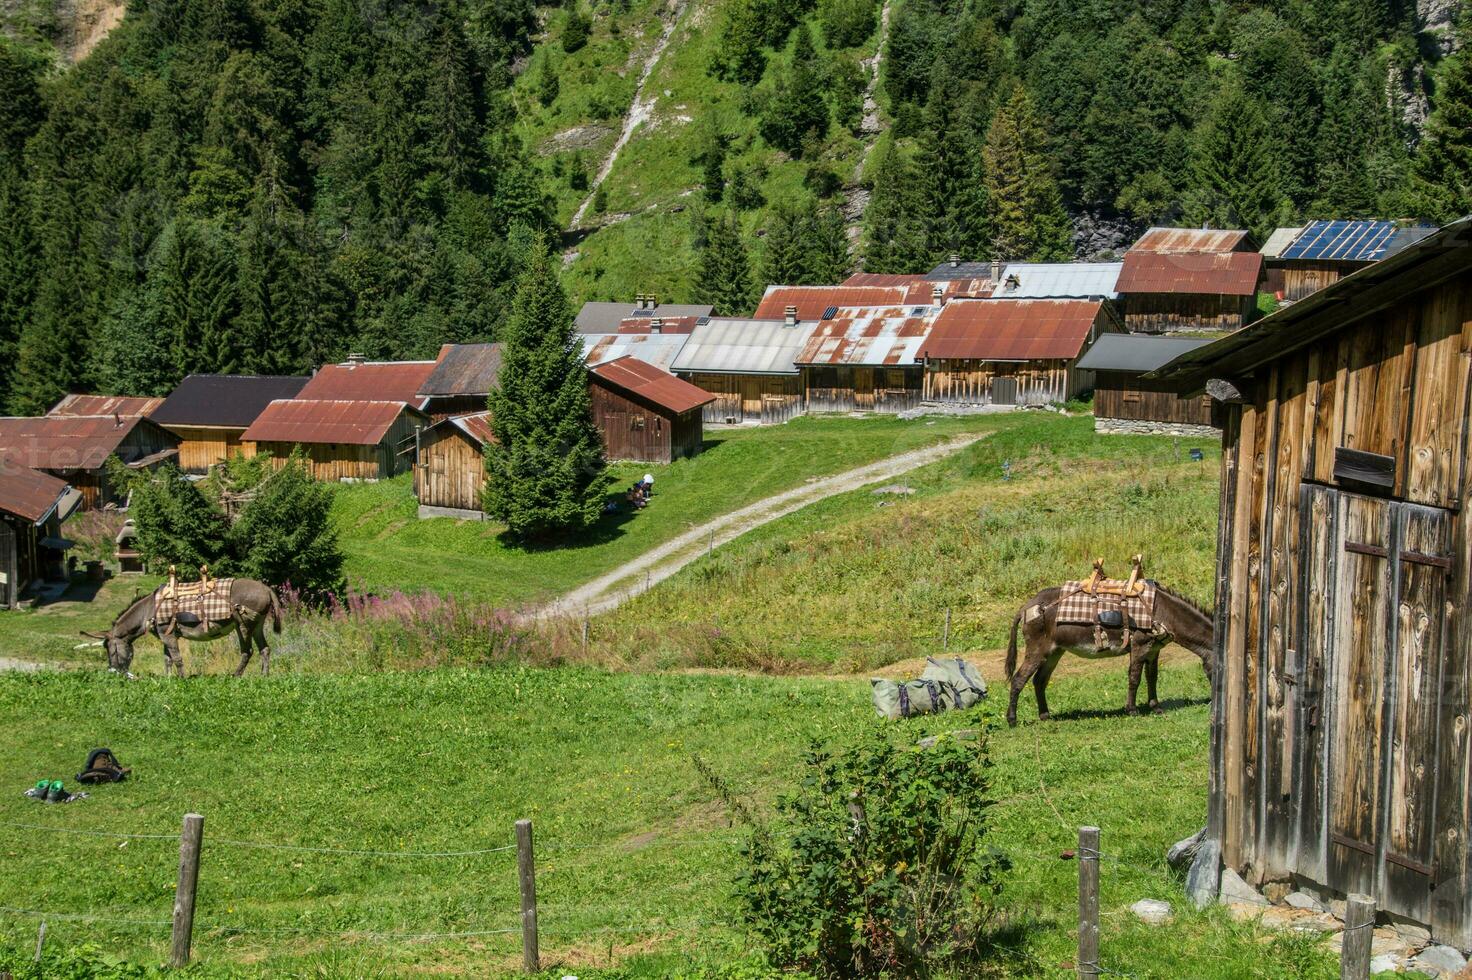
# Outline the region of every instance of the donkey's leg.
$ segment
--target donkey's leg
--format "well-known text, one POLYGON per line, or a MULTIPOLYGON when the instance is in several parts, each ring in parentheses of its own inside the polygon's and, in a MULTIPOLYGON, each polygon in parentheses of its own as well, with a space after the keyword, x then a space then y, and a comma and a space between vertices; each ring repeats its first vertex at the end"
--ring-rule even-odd
POLYGON ((184 675, 182 656, 179 649, 177 636, 170 634, 163 634, 159 637, 163 645, 165 664, 165 677, 170 676, 171 672, 181 679, 184 675))
POLYGON ((1148 648, 1132 642, 1129 647, 1129 677, 1126 713, 1130 715, 1138 715, 1137 694, 1146 659, 1145 654, 1148 648))
POLYGON ((262 615, 255 625, 253 636, 255 644, 261 655, 261 668, 262 676, 269 676, 270 658, 271 653, 269 643, 267 639, 267 615, 262 615))
POLYGON ((242 676, 251 658, 253 650, 250 634, 238 617, 235 621, 235 630, 241 654, 241 660, 233 675, 238 678, 242 676))
POLYGON ((1051 677, 1063 654, 1062 650, 1056 650, 1047 657, 1032 679, 1036 699, 1038 706, 1038 716, 1040 721, 1050 720, 1050 711, 1048 707, 1046 696, 1046 689, 1051 677))
POLYGON ((1014 727, 1017 723, 1017 705, 1020 692, 1039 669, 1050 654, 1052 643, 1044 637, 1028 635, 1024 661, 1017 669, 1010 681, 1009 704, 1007 715, 1008 727, 1014 727))
POLYGON ((1160 646, 1153 646, 1148 652, 1148 658, 1145 665, 1145 674, 1148 690, 1148 707, 1154 714, 1162 714, 1163 710, 1159 704, 1157 685, 1159 669, 1159 659, 1161 651, 1160 646))

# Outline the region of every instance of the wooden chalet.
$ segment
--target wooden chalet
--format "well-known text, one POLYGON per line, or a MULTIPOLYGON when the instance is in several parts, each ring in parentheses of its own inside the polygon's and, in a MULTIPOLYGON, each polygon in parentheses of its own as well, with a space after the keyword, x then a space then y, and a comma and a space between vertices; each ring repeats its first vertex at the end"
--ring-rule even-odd
POLYGON ((400 401, 415 410, 424 411, 429 399, 419 393, 438 365, 439 361, 368 361, 360 355, 352 355, 343 363, 326 365, 318 369, 294 397, 303 400, 348 401, 400 401))
POLYGON ((242 435, 242 442, 254 444, 257 453, 270 453, 276 466, 283 465, 296 447, 301 447, 311 465, 314 478, 324 481, 369 482, 390 477, 411 468, 416 430, 429 422, 428 416, 400 400, 317 400, 301 398, 273 401, 242 435))
POLYGON ((419 518, 442 517, 485 519, 482 492, 485 481, 484 449, 494 440, 489 412, 482 412, 444 418, 420 430, 414 472, 414 482, 419 518))
POLYGON ((782 320, 755 319, 712 318, 692 331, 672 364, 673 373, 717 397, 704 407, 703 420, 709 423, 781 423, 803 412, 802 377, 794 362, 816 327, 816 322, 803 322, 794 314, 782 320))
POLYGON ((15 609, 28 587, 38 580, 65 578, 64 553, 72 544, 61 537, 61 525, 82 502, 82 495, 61 479, 29 468, 10 459, 0 459, 0 606, 15 609))
POLYGON ((1281 300, 1293 302, 1302 299, 1365 266, 1388 257, 1434 232, 1435 228, 1424 226, 1402 227, 1391 221, 1361 220, 1318 220, 1300 228, 1278 229, 1263 247, 1267 288, 1281 300))
POLYGON ((593 366, 589 372, 590 394, 593 418, 603 436, 606 456, 610 461, 627 460, 663 463, 697 455, 703 444, 702 408, 716 400, 715 396, 665 371, 630 356, 625 356, 593 366))
POLYGON ((1290 880, 1335 896, 1358 891, 1373 896, 1379 910, 1426 924, 1436 939, 1464 949, 1472 945, 1472 762, 1468 740, 1472 693, 1472 542, 1466 517, 1472 462, 1468 401, 1472 344, 1472 219, 1464 219, 1214 344, 1188 353, 1156 374, 1185 393, 1205 389, 1223 400, 1223 445, 1208 808, 1210 836, 1219 842, 1223 861, 1251 881, 1290 880))
POLYGON ((1092 386, 1092 374, 1077 367, 1078 358, 1101 334, 1119 329, 1118 321, 1103 300, 993 299, 958 299, 946 304, 934 321, 919 351, 924 364, 922 399, 928 402, 971 405, 1036 405, 1066 401, 1092 386))
POLYGON ((575 329, 582 334, 603 334, 623 332, 648 332, 655 321, 659 321, 669 331, 681 330, 687 332, 697 319, 711 316, 713 306, 696 304, 660 304, 653 295, 640 295, 633 303, 609 302, 586 302, 575 316, 575 329))
POLYGON ((1213 424, 1212 400, 1206 395, 1181 396, 1170 385, 1144 379, 1142 375, 1160 368, 1181 355, 1210 343, 1207 339, 1107 333, 1101 336, 1078 362, 1078 368, 1093 373, 1093 408, 1096 432, 1108 434, 1131 434, 1140 433, 1216 437, 1221 433, 1213 424))
POLYGON ((119 495, 107 474, 107 460, 116 458, 131 469, 151 469, 177 456, 178 437, 143 416, 117 413, 102 415, 55 414, 39 417, 0 417, 0 454, 21 465, 65 480, 81 494, 81 510, 96 509, 118 501, 119 495))
POLYGON ((939 307, 839 308, 832 317, 820 321, 794 360, 801 373, 806 407, 809 412, 904 411, 918 406, 922 392, 923 369, 919 362, 920 349, 928 333, 932 311, 939 307))
POLYGON ((454 415, 478 413, 486 410, 490 391, 497 386, 501 364, 501 345, 493 343, 443 345, 438 359, 417 393, 421 400, 420 407, 436 421, 454 415))
POLYGON ((308 377, 228 375, 189 375, 151 412, 150 419, 179 438, 178 466, 183 473, 202 474, 235 454, 254 455, 254 447, 243 442, 242 435, 272 401, 295 397, 308 381, 308 377))
POLYGON ((1116 285, 1127 331, 1154 334, 1187 331, 1224 332, 1239 329, 1256 315, 1256 297, 1263 280, 1263 259, 1246 231, 1152 228, 1125 254, 1116 285))

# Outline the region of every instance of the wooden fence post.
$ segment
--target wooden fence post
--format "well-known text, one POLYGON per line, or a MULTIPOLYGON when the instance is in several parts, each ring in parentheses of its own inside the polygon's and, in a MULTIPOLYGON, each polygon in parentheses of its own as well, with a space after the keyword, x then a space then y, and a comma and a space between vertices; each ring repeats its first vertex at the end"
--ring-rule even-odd
POLYGON ((1078 943, 1076 973, 1079 978, 1094 978, 1100 976, 1099 961, 1099 827, 1080 827, 1078 834, 1079 880, 1078 943))
POLYGON ((943 651, 948 651, 950 630, 951 630, 951 609, 948 605, 945 610, 945 615, 943 635, 943 651))
POLYGON ((1375 905, 1372 897, 1358 893, 1352 893, 1347 897, 1341 957, 1340 980, 1366 980, 1369 976, 1375 914, 1375 905))
POLYGON ((36 946, 34 956, 34 963, 41 964, 46 933, 46 924, 44 919, 39 924, 36 946))
POLYGON ((585 616, 582 622, 581 633, 582 652, 585 656, 588 648, 589 634, 590 627, 588 618, 585 616))
POLYGON ((204 816, 190 812, 184 816, 180 844, 180 855, 174 907, 170 965, 181 969, 189 964, 191 953, 192 933, 201 849, 204 816))
POLYGON ((520 888, 524 968, 529 974, 540 971, 538 940, 534 857, 533 848, 532 821, 523 819, 515 822, 515 831, 518 854, 518 873, 520 888))

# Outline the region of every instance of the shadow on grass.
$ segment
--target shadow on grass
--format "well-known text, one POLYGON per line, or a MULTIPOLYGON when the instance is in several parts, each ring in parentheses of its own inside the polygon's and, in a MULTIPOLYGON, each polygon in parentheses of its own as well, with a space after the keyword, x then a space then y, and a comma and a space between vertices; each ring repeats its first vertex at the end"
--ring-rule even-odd
MULTIPOLYGON (((626 533, 624 526, 639 516, 640 512, 627 498, 629 488, 625 487, 605 495, 604 512, 596 524, 587 530, 565 532, 531 540, 520 539, 506 529, 497 536, 497 540, 506 548, 531 554, 592 547, 608 544, 626 533)), ((657 507, 660 501, 656 494, 648 506, 657 507)))
MULTIPOLYGON (((1052 712, 1051 721, 1065 721, 1128 717, 1127 710, 1122 706, 1116 709, 1074 709, 1052 712)), ((1160 700, 1159 706, 1162 712, 1178 710, 1190 707, 1207 705, 1211 702, 1208 696, 1203 698, 1176 698, 1160 700)), ((1152 714, 1151 710, 1142 702, 1139 708, 1141 716, 1152 714)))

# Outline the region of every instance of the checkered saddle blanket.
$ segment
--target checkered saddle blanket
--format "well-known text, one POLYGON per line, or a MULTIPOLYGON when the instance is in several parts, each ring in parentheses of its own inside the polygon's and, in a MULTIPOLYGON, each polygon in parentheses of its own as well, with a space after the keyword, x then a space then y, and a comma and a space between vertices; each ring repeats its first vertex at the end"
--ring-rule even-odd
MULTIPOLYGON (((1153 612, 1156 590, 1154 583, 1146 579, 1143 590, 1139 594, 1126 597, 1105 592, 1093 594, 1084 591, 1085 582, 1073 581, 1064 583, 1062 596, 1058 603, 1056 622, 1063 623, 1093 625, 1099 622, 1100 612, 1119 611, 1131 629, 1150 631, 1154 628, 1153 612)), ((1106 588, 1123 589, 1125 582, 1117 580, 1106 580, 1100 584, 1106 588)))
POLYGON ((234 612, 230 602, 233 578, 214 578, 207 583, 197 582, 177 583, 172 593, 166 583, 156 592, 154 620, 160 625, 175 623, 189 625, 210 622, 220 622, 232 619, 234 612))

